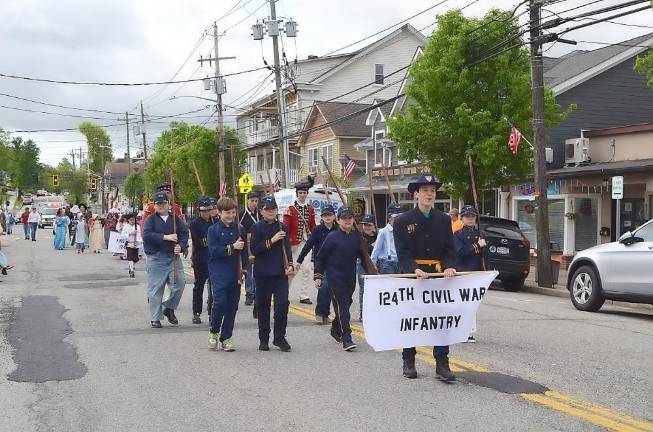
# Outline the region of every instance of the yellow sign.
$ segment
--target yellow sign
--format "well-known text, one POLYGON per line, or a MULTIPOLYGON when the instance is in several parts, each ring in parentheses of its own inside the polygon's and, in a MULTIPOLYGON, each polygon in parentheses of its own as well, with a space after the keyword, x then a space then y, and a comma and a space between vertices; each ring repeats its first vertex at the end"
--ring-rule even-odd
POLYGON ((247 192, 242 192, 243 188, 245 188, 249 187, 251 191, 251 187, 253 186, 253 182, 251 176, 246 171, 239 179, 238 183, 241 190, 241 193, 245 193, 247 192))
POLYGON ((56 187, 59 186, 59 175, 52 175, 52 185, 56 187))
POLYGON ((252 191, 252 187, 251 185, 249 186, 240 186, 240 193, 243 194, 247 194, 252 191))

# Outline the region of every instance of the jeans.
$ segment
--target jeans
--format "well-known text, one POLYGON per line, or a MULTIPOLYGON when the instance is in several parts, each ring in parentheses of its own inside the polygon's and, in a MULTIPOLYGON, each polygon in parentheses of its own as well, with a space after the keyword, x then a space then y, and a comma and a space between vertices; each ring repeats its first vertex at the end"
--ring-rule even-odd
POLYGON ((13 231, 13 223, 11 223, 7 222, 7 224, 6 231, 8 235, 11 235, 13 231))
POLYGON ((29 240, 30 236, 30 226, 28 223, 24 223, 23 225, 24 235, 26 240, 29 240))
POLYGON ((31 238, 32 241, 36 241, 36 235, 38 227, 38 223, 29 223, 30 228, 31 238))
POLYGON ((220 342, 232 337, 236 314, 240 297, 240 284, 235 282, 231 283, 213 280, 211 284, 213 293, 213 302, 210 320, 212 333, 220 333, 220 342))
POLYGON ((182 296, 185 284, 185 275, 183 269, 183 263, 179 255, 173 256, 162 254, 153 254, 147 256, 147 261, 146 268, 148 280, 148 285, 147 287, 150 321, 160 321, 163 317, 162 307, 175 310, 178 306, 182 296), (163 302, 163 297, 166 283, 170 289, 170 297, 163 302), (177 284, 174 283, 174 271, 173 264, 176 260, 177 272, 177 284))
POLYGON ((247 272, 245 282, 246 298, 253 301, 255 297, 256 287, 255 280, 253 274, 253 264, 249 263, 247 267, 247 272))
POLYGON ((343 342, 352 342, 350 322, 350 308, 352 303, 352 299, 355 289, 355 283, 352 287, 334 286, 332 285, 330 289, 332 299, 334 306, 335 317, 332 323, 332 332, 338 334, 342 337, 343 342))
POLYGON ((357 261, 357 274, 359 289, 359 313, 362 318, 363 308, 364 285, 364 276, 366 273, 359 258, 357 261))
POLYGON ((287 318, 289 306, 288 296, 289 288, 287 276, 283 275, 281 276, 276 276, 256 277, 257 292, 255 298, 258 317, 259 339, 262 341, 268 341, 270 332, 270 318, 271 300, 274 295, 274 339, 277 340, 286 336, 287 318))
POLYGON ((330 315, 331 293, 330 295, 328 279, 326 272, 323 276, 321 286, 318 290, 317 301, 315 309, 315 315, 318 316, 327 317, 330 315))
POLYGON ((377 264, 378 266, 378 270, 380 274, 396 274, 401 273, 400 265, 398 261, 390 261, 386 259, 379 259, 377 264))

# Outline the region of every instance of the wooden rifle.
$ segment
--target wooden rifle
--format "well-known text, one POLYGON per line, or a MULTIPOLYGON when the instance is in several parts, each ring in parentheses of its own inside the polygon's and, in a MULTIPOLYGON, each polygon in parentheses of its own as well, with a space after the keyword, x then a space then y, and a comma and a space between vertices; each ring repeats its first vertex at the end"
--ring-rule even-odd
MULTIPOLYGON (((172 171, 170 171, 170 180, 172 207, 173 232, 173 234, 177 235, 177 229, 175 209, 175 196, 174 181, 172 171)), ((178 273, 179 269, 178 268, 178 254, 174 252, 173 259, 173 283, 176 285, 178 282, 178 277, 179 277, 178 273)), ((175 247, 178 243, 179 245, 178 241, 175 243, 175 247)))
MULTIPOLYGON (((477 228, 479 232, 479 238, 484 238, 481 230, 481 226, 479 206, 478 198, 476 189, 475 174, 471 153, 468 157, 468 161, 470 172, 472 191, 474 202, 475 207, 477 212, 477 228)), ((486 268, 484 256, 484 247, 481 251, 481 267, 484 272, 486 268)))

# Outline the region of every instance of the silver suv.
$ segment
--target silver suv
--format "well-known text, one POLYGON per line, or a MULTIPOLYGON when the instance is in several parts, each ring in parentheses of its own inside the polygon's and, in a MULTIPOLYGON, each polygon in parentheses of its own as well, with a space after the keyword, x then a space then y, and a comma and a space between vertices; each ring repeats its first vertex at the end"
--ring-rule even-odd
POLYGON ((573 305, 579 310, 595 312, 599 310, 606 299, 624 301, 636 303, 653 303, 653 219, 633 231, 623 234, 617 242, 607 243, 590 248, 580 252, 575 256, 569 268, 567 285, 573 305))

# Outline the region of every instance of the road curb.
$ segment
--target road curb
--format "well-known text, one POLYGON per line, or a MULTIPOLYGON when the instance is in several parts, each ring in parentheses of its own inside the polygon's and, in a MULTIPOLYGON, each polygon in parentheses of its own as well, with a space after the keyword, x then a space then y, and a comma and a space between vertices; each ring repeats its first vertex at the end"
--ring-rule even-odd
MULTIPOLYGON (((547 288, 534 285, 530 285, 527 280, 524 286, 523 292, 552 296, 563 298, 569 298, 569 292, 564 288, 547 288)), ((653 305, 647 304, 634 303, 606 300, 605 304, 608 305, 623 307, 653 312, 653 305)))

